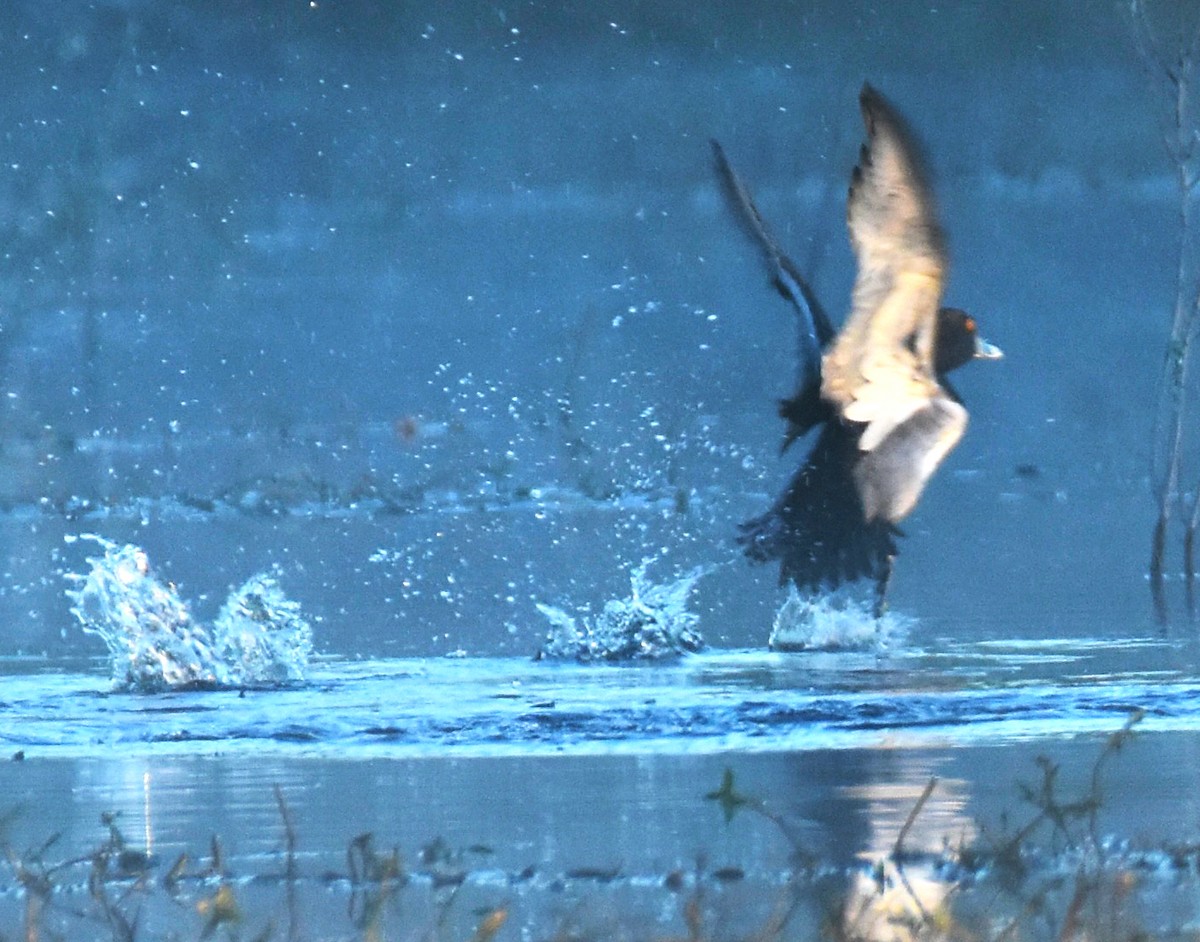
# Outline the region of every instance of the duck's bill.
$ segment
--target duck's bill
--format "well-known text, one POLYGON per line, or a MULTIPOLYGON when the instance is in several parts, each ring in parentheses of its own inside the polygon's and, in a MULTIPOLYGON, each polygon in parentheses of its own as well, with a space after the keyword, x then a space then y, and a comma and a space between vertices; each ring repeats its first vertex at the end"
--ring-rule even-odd
POLYGON ((997 346, 977 337, 976 339, 974 357, 978 359, 998 359, 1003 358, 1004 354, 1002 350, 997 346))

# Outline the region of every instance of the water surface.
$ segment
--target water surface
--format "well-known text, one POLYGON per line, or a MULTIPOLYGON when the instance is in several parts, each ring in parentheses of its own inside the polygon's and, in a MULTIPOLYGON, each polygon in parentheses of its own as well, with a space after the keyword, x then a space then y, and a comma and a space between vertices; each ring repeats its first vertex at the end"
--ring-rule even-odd
MULTIPOLYGON (((891 867, 898 836, 905 832, 906 878, 934 910, 950 896, 963 920, 974 905, 1022 922, 1027 937, 1048 931, 1020 916, 1029 896, 1083 867, 1106 874, 1098 846, 1123 868, 1140 869, 1139 901, 1170 899, 1154 929, 1186 923, 1197 893, 1191 856, 1175 865, 1166 849, 1197 838, 1200 683, 1194 646, 1134 637, 1123 641, 943 642, 880 653, 709 651, 666 665, 590 666, 507 658, 317 660, 306 685, 274 690, 207 690, 138 694, 112 691, 106 664, 5 660, 0 730, 5 752, 21 759, 0 764, 7 846, 19 855, 57 835, 46 860, 94 859, 116 826, 124 846, 151 852, 156 863, 143 875, 110 880, 113 897, 137 901, 148 937, 163 937, 185 902, 185 938, 199 938, 220 886, 236 896, 249 929, 271 925, 322 939, 375 929, 400 939, 442 924, 469 938, 492 913, 506 914, 500 938, 547 937, 573 924, 582 937, 685 931, 689 901, 702 900, 716 938, 763 930, 777 906, 792 906, 791 929, 815 926, 856 899, 883 905, 870 873, 891 867), (1098 767, 1104 800, 1095 818, 1034 829, 1023 890, 980 904, 988 870, 962 883, 956 847, 993 845, 1038 817, 1028 798, 1046 783, 1039 755, 1058 764, 1055 792, 1064 804, 1089 794, 1098 767), (363 880, 364 860, 385 860, 395 848, 403 862, 405 881, 363 880), (1146 711, 1132 740, 1103 760, 1105 744, 1135 709, 1146 711), (716 794, 727 771, 744 803, 727 823, 716 794), (187 878, 166 892, 166 873, 185 852, 187 878), (296 850, 289 859, 282 801, 291 822, 296 850), (213 836, 222 850, 220 871, 211 862, 213 836), (371 858, 360 850, 371 833, 371 858)), ((82 939, 95 924, 72 912, 95 912, 86 862, 59 868, 42 925, 82 939)), ((0 875, 0 924, 27 918, 28 897, 10 873, 0 875)))

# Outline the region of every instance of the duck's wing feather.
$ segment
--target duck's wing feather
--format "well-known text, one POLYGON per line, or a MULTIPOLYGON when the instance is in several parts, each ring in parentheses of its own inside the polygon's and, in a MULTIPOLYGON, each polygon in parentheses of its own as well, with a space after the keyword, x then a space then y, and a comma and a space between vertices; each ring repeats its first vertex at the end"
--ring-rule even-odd
POLYGON ((822 394, 846 420, 864 425, 858 447, 865 455, 859 488, 875 468, 888 470, 880 486, 890 497, 863 500, 869 519, 876 513, 894 523, 913 507, 927 478, 963 434, 966 413, 937 382, 934 359, 938 309, 946 264, 943 242, 929 195, 901 121, 885 100, 868 85, 859 96, 868 137, 853 175, 848 204, 848 226, 859 265, 850 317, 823 360, 822 394), (869 462, 870 453, 886 445, 900 431, 903 438, 889 446, 887 457, 869 462), (908 478, 903 461, 911 462, 908 478))
POLYGON ((832 325, 806 280, 788 256, 783 252, 765 224, 749 191, 728 160, 719 142, 712 140, 713 153, 724 193, 744 231, 752 238, 762 254, 773 286, 794 307, 797 318, 797 365, 796 392, 789 398, 781 401, 779 411, 787 426, 782 448, 786 450, 795 440, 830 417, 830 408, 821 397, 821 356, 835 334, 832 325))
POLYGON ((813 346, 818 352, 830 342, 834 335, 832 324, 793 262, 781 249, 767 227, 749 191, 728 160, 720 143, 714 139, 711 143, 718 172, 726 197, 737 211, 738 220, 760 248, 767 264, 772 283, 778 292, 795 307, 804 328, 814 342, 813 346))
POLYGON ((961 437, 967 424, 967 412, 962 405, 948 398, 934 398, 907 418, 873 449, 862 454, 854 468, 854 476, 866 520, 899 521, 914 508, 927 481, 961 437))

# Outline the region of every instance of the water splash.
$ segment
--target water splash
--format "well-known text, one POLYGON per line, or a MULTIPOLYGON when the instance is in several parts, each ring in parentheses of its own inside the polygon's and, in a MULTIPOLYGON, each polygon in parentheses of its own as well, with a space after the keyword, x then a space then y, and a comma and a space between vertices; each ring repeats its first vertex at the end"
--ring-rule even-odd
POLYGON ((311 626, 301 613, 299 604, 286 597, 273 574, 258 573, 229 595, 214 624, 218 653, 224 664, 237 667, 238 685, 265 685, 302 682, 313 647, 311 626))
POLYGON ((697 567, 675 581, 661 584, 651 582, 646 575, 651 560, 644 560, 631 574, 631 593, 628 599, 608 600, 598 615, 579 619, 558 607, 537 603, 537 609, 551 622, 551 628, 537 658, 564 659, 582 662, 599 661, 660 660, 702 650, 705 642, 696 627, 700 617, 688 609, 689 596, 699 579, 710 571, 712 567, 697 567))
POLYGON ((257 574, 230 595, 211 629, 196 621, 173 585, 158 580, 143 549, 130 544, 120 545, 90 534, 75 538, 94 542, 103 548, 103 556, 89 558, 90 570, 86 575, 66 574, 73 586, 65 592, 72 603, 71 610, 86 633, 100 636, 108 648, 114 684, 121 689, 149 692, 180 688, 257 686, 302 681, 312 649, 312 633, 297 604, 286 598, 272 574, 257 574))
POLYGON ((768 644, 774 650, 788 651, 819 650, 829 651, 846 650, 860 651, 884 649, 902 640, 911 622, 908 617, 889 612, 878 618, 873 614, 873 604, 850 596, 838 595, 802 596, 794 586, 789 586, 788 595, 776 614, 768 644))

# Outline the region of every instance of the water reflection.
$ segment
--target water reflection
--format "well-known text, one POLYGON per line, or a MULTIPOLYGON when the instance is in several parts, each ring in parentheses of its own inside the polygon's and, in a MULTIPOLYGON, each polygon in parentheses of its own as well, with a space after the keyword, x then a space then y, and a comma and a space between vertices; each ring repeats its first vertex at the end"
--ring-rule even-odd
POLYGON ((946 904, 956 885, 940 867, 952 849, 972 846, 977 835, 975 823, 966 812, 969 783, 960 779, 937 779, 928 755, 915 762, 902 763, 902 780, 880 781, 850 787, 845 791, 863 803, 863 819, 868 825, 868 840, 857 855, 861 867, 852 872, 842 911, 843 937, 904 942, 921 936, 923 929, 946 922, 946 904))
MULTIPOLYGON (((36 893, 21 874, 40 873, 50 882, 37 910, 47 935, 93 939, 101 899, 94 890, 96 860, 107 860, 104 899, 139 913, 139 938, 200 938, 219 907, 235 904, 250 938, 270 924, 313 939, 379 932, 405 938, 440 925, 448 938, 471 938, 489 926, 498 938, 794 938, 829 931, 835 938, 905 941, 971 932, 982 937, 1056 938, 1066 924, 1118 913, 1152 935, 1197 919, 1197 851, 1180 844, 1179 799, 1195 792, 1195 771, 1170 762, 1195 746, 1195 733, 1143 735, 1103 770, 1105 804, 1095 822, 1069 818, 1030 829, 1007 864, 995 850, 1040 814, 1021 794, 1019 782, 1038 788, 1040 745, 943 749, 892 748, 759 754, 347 759, 272 756, 118 756, 62 760, 30 758, 0 765, 7 867, 0 868, 0 926, 16 926, 36 893), (1132 788, 1146 766, 1164 769, 1156 785, 1132 788), (725 789, 732 814, 717 797, 725 789)), ((1053 745, 1060 808, 1086 795, 1103 739, 1053 745)))
POLYGON ((236 910, 247 934, 275 925, 314 938, 445 929, 460 938, 638 938, 775 939, 831 931, 841 938, 907 941, 966 926, 977 937, 1058 938, 1066 919, 1130 918, 1149 933, 1178 928, 1194 918, 1200 841, 1179 828, 1196 793, 1200 717, 1194 651, 1158 640, 1072 642, 1046 639, 840 655, 721 651, 635 669, 499 658, 324 661, 314 665, 309 687, 136 694, 112 691, 103 665, 81 674, 26 660, 5 663, 0 733, 15 760, 1 764, 0 929, 34 913, 46 936, 92 938, 96 919, 138 918, 144 937, 198 938, 236 910), (1108 737, 1138 704, 1150 711, 1135 739, 1106 751, 1108 737))

